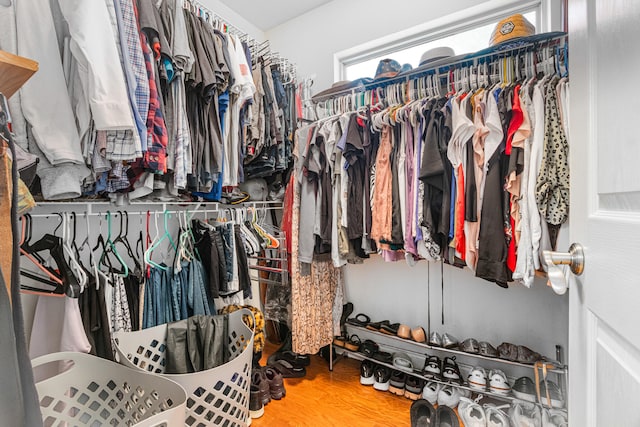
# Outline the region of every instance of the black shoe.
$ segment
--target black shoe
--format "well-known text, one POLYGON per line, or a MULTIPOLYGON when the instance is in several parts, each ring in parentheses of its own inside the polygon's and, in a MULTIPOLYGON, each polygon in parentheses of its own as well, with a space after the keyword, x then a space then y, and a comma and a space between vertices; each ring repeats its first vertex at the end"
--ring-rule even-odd
POLYGON ((458 427, 460 426, 458 418, 454 411, 450 407, 442 405, 438 405, 435 416, 435 423, 432 425, 439 426, 458 427))
MULTIPOLYGON (((325 359, 329 364, 330 360, 330 353, 329 351, 331 346, 327 345, 327 346, 322 347, 319 352, 320 356, 325 359)), ((336 361, 337 355, 335 348, 332 348, 332 360, 336 361)))
POLYGON ((267 364, 272 364, 280 360, 285 360, 294 365, 300 367, 305 367, 310 365, 310 359, 308 355, 303 355, 295 353, 289 350, 285 350, 283 351, 278 351, 269 356, 268 359, 267 364))
POLYGON ((373 386, 376 390, 383 391, 388 391, 389 389, 391 373, 389 368, 378 364, 374 370, 374 379, 375 381, 373 386))
POLYGON ((371 361, 365 360, 361 362, 360 373, 360 383, 363 385, 374 385, 375 380, 374 379, 374 371, 375 365, 371 361))
POLYGON ((271 400, 269 383, 264 373, 264 369, 252 369, 251 384, 251 398, 253 398, 253 387, 257 388, 258 397, 263 405, 267 405, 271 400))
POLYGON ((446 357, 443 362, 442 375, 443 380, 458 384, 462 384, 463 382, 458 365, 455 361, 455 356, 453 357, 446 357))
POLYGON ((436 411, 432 404, 426 400, 420 399, 412 403, 410 410, 411 427, 437 426, 435 418, 436 418, 436 411))
POLYGON ((407 379, 406 373, 397 370, 393 370, 391 374, 389 388, 389 392, 400 396, 404 395, 405 389, 405 383, 407 379))
POLYGON ((434 379, 439 381, 442 380, 442 364, 440 359, 436 356, 427 356, 423 370, 423 374, 426 378, 430 379, 434 379))
POLYGON ((249 413, 251 418, 253 419, 261 417, 264 413, 264 406, 260 390, 258 386, 252 384, 250 387, 250 392, 249 413))
POLYGON ((425 381, 423 379, 408 375, 405 384, 404 396, 409 399, 415 401, 421 398, 423 390, 425 385, 425 381))

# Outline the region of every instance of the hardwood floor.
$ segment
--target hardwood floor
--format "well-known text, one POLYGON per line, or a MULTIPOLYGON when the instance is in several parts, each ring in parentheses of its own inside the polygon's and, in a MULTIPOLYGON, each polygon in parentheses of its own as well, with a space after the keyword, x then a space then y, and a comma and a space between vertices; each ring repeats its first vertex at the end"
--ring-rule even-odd
MULTIPOLYGON (((279 401, 273 401, 265 407, 265 415, 252 421, 252 427, 308 427, 322 426, 403 427, 410 426, 409 410, 412 402, 408 399, 385 392, 378 391, 369 386, 362 386, 359 382, 359 372, 360 362, 352 359, 341 359, 334 366, 333 372, 329 371, 327 362, 318 355, 313 355, 305 378, 285 379, 286 397, 279 401)), ((276 350, 268 343, 267 352, 276 350)), ((266 362, 266 355, 262 361, 263 367, 266 362)))

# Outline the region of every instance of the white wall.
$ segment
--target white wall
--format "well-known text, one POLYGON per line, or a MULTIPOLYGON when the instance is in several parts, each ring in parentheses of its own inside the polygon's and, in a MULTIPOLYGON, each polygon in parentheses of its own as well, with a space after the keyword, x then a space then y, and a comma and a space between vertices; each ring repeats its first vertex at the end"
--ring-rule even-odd
POLYGON ((218 0, 199 0, 200 4, 218 15, 227 21, 227 23, 232 25, 243 32, 246 33, 260 43, 266 39, 265 33, 260 29, 218 0))
MULTIPOLYGON (((554 359, 556 343, 566 348, 568 341, 568 297, 555 295, 542 278, 538 279, 531 290, 515 284, 507 290, 475 277, 468 269, 462 270, 444 265, 444 301, 445 323, 441 325, 440 284, 440 265, 423 262, 412 268, 403 263, 385 263, 376 255, 361 265, 347 265, 346 270, 346 298, 355 305, 355 313, 362 312, 371 316, 373 321, 386 319, 414 326, 421 325, 426 328, 430 314, 432 330, 451 333, 461 340, 470 337, 491 342, 495 345, 505 341, 526 345, 554 359), (430 274, 430 286, 426 287, 428 270, 430 274)), ((405 0, 360 0, 340 1, 336 0, 268 31, 267 35, 273 48, 297 64, 299 77, 315 76, 314 93, 330 86, 334 80, 334 55, 364 44, 376 44, 376 39, 398 39, 392 33, 409 33, 414 26, 435 27, 465 13, 470 15, 481 9, 494 14, 497 7, 527 3, 508 0, 474 1, 470 0, 427 1, 405 0)), ((542 0, 542 31, 558 28, 559 20, 559 2, 542 0)), ((568 248, 568 243, 563 240, 557 245, 559 249, 568 248)), ((560 239, 566 239, 566 229, 560 239)))

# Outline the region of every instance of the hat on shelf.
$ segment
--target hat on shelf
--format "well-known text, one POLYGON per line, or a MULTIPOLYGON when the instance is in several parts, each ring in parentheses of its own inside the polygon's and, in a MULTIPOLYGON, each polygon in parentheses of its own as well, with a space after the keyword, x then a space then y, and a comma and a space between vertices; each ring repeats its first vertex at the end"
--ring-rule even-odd
POLYGON ((452 57, 456 54, 453 49, 449 47, 437 47, 428 50, 422 54, 419 65, 421 67, 438 60, 446 58, 452 57))
POLYGON ((360 78, 352 81, 341 81, 333 83, 331 87, 320 92, 312 96, 313 101, 319 100, 325 97, 338 93, 345 90, 357 88, 361 87, 373 80, 370 78, 360 78))
POLYGON ((492 33, 490 40, 490 46, 494 46, 501 43, 518 38, 531 36, 531 35, 535 34, 535 26, 528 21, 522 14, 515 14, 498 22, 492 33))
POLYGON ((374 79, 375 80, 387 78, 392 78, 396 76, 401 72, 402 66, 397 61, 392 59, 387 58, 381 60, 378 65, 374 79))

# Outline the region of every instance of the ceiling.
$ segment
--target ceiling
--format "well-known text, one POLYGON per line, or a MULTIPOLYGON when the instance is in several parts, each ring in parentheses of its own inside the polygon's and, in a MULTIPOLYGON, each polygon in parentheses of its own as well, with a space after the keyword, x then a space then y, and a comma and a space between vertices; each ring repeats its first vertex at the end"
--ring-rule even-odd
POLYGON ((245 0, 219 0, 231 9, 263 31, 266 31, 307 12, 317 7, 330 2, 331 0, 271 0, 267 1, 245 0))

